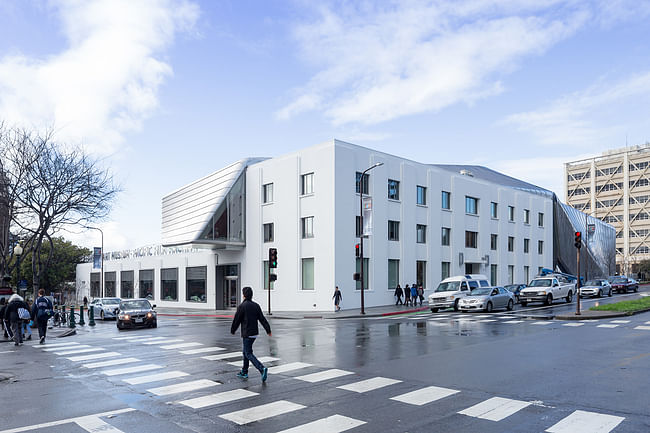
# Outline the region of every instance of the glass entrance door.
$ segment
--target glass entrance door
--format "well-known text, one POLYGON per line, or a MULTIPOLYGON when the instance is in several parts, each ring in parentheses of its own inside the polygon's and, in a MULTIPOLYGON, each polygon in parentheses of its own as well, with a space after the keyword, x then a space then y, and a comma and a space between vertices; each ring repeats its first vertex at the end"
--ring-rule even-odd
POLYGON ((224 283, 224 289, 223 293, 224 295, 223 304, 225 308, 237 308, 238 304, 238 278, 231 276, 226 276, 224 283))

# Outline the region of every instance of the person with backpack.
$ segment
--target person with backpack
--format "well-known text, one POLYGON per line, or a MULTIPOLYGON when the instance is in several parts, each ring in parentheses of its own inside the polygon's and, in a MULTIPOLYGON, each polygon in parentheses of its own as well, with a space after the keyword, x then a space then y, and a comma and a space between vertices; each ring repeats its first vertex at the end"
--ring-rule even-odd
POLYGON ((39 344, 44 344, 45 342, 47 327, 47 323, 49 319, 53 314, 53 305, 49 298, 44 296, 44 289, 40 289, 38 292, 39 297, 37 298, 32 307, 32 318, 37 323, 40 341, 39 344))
POLYGON ((23 320, 29 319, 30 316, 29 311, 29 307, 22 297, 18 294, 14 294, 9 298, 9 303, 5 311, 5 319, 8 318, 12 329, 15 346, 19 346, 23 344, 23 335, 22 330, 23 320))
POLYGON ((418 294, 417 285, 415 284, 414 283, 411 287, 411 294, 412 304, 413 306, 417 306, 417 302, 418 294))
POLYGON ((417 291, 420 303, 420 305, 421 307, 424 299, 424 290, 422 285, 421 283, 418 287, 417 291))

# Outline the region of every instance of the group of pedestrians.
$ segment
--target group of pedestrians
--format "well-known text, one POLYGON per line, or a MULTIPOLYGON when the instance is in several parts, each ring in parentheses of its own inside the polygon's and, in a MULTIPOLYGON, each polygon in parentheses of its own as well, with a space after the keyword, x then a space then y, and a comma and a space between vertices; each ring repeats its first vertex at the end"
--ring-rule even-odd
POLYGON ((40 289, 38 293, 40 295, 32 305, 27 302, 18 294, 13 294, 6 303, 5 298, 0 299, 0 320, 5 338, 13 339, 15 346, 21 346, 24 340, 31 340, 32 334, 31 326, 36 322, 39 332, 40 344, 44 344, 46 336, 47 326, 47 322, 49 318, 53 313, 53 307, 51 301, 44 296, 44 290, 40 289))
POLYGON ((407 283, 404 289, 398 284, 395 290, 394 295, 396 299, 396 304, 394 305, 416 306, 419 299, 419 304, 421 307, 424 299, 424 290, 422 284, 418 285, 414 283, 410 287, 407 283), (402 301, 402 296, 404 296, 404 301, 402 301))

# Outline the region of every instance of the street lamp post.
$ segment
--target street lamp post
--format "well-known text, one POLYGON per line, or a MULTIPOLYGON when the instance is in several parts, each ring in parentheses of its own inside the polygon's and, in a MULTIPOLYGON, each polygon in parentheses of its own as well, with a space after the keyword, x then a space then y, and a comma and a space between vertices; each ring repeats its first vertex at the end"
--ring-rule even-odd
POLYGON ((20 268, 20 260, 22 255, 24 251, 21 245, 17 244, 14 248, 14 253, 17 257, 17 293, 19 293, 20 289, 21 276, 20 273, 21 269, 20 268))
POLYGON ((360 204, 360 232, 359 236, 360 240, 360 271, 361 293, 361 314, 365 316, 364 293, 364 267, 363 244, 363 240, 364 236, 363 231, 363 187, 364 177, 367 172, 379 166, 383 165, 383 162, 379 162, 363 171, 360 178, 359 182, 360 204))
POLYGON ((104 278, 103 265, 104 247, 103 232, 99 227, 84 226, 84 228, 97 230, 100 232, 101 236, 101 260, 100 281, 100 297, 104 298, 104 278))

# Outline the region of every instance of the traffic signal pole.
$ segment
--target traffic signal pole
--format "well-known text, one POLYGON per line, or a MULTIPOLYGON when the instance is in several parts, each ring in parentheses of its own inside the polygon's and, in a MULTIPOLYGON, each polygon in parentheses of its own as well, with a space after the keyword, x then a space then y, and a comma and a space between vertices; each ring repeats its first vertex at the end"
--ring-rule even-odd
POLYGON ((580 277, 580 252, 582 244, 581 240, 582 236, 581 237, 581 232, 575 232, 575 241, 574 245, 577 250, 577 274, 576 293, 577 297, 576 310, 576 315, 581 315, 580 306, 581 308, 580 301, 580 288, 581 284, 580 277))

